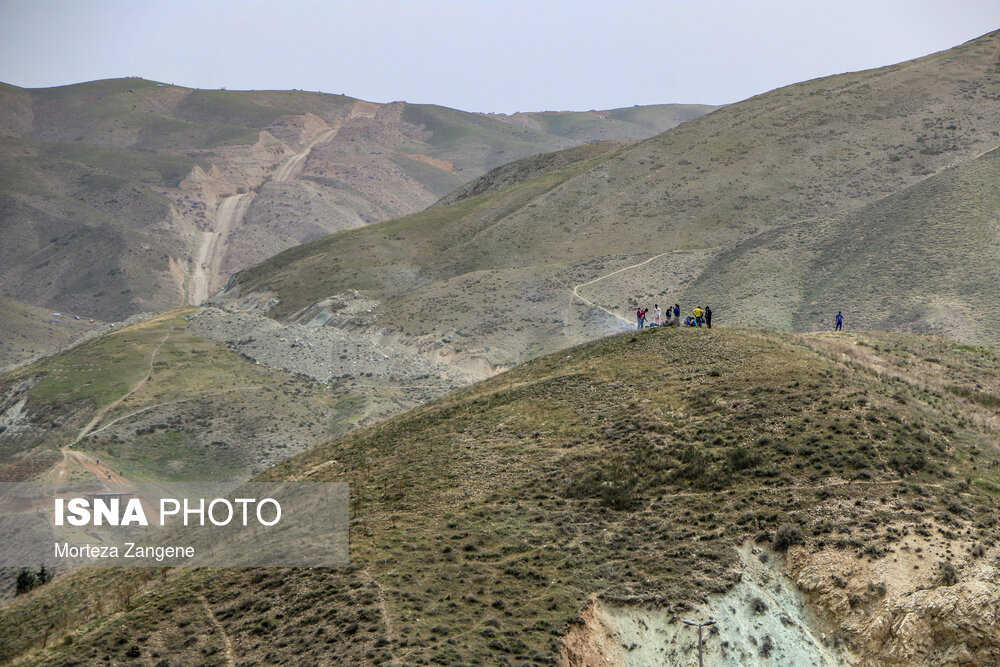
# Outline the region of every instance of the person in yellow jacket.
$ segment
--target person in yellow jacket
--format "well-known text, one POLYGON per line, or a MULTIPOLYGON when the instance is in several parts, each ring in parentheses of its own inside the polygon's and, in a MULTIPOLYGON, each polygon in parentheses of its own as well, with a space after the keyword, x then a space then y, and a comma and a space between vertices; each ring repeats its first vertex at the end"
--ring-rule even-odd
POLYGON ((698 327, 702 326, 704 312, 701 307, 697 307, 692 311, 697 325, 698 327))

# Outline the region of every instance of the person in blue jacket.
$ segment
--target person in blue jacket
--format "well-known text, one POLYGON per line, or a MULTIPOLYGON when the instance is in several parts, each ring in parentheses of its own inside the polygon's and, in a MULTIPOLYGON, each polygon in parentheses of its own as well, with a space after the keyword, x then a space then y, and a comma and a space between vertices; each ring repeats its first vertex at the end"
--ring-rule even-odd
POLYGON ((841 311, 837 311, 836 320, 835 331, 842 331, 843 321, 844 317, 841 311))

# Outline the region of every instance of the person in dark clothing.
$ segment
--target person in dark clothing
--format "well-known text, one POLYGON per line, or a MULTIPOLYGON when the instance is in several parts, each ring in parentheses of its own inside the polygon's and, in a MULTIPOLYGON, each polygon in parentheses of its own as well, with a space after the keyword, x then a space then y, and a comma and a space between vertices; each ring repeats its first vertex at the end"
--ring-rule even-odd
POLYGON ((675 303, 674 309, 673 309, 675 320, 679 326, 680 324, 680 305, 675 303))
POLYGON ((707 328, 711 329, 712 311, 710 307, 706 306, 704 310, 704 315, 707 328))
POLYGON ((835 331, 841 331, 843 324, 843 316, 841 311, 837 311, 836 320, 835 331))

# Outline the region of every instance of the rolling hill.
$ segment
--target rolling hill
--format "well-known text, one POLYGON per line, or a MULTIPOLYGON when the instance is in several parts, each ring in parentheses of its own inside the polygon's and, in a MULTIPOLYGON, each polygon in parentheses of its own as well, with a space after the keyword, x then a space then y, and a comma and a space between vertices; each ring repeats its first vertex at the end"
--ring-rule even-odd
POLYGON ((617 111, 554 114, 564 120, 558 130, 430 105, 376 104, 344 96, 300 91, 246 91, 198 90, 134 78, 106 80, 47 89, 24 89, 0 83, 0 295, 34 305, 106 321, 120 320, 138 312, 158 312, 187 303, 199 303, 216 291, 230 274, 281 250, 335 231, 419 211, 461 184, 511 160, 603 138, 643 138, 712 109, 693 105, 670 105, 617 111))
POLYGON ((19 482, 53 475, 50 468, 80 467, 71 455, 102 461, 127 479, 179 481, 244 480, 294 453, 308 449, 326 438, 426 401, 475 380, 476 376, 383 341, 378 346, 365 337, 317 327, 282 327, 265 318, 244 318, 234 325, 190 306, 143 320, 125 328, 82 341, 61 352, 9 371, 0 378, 0 482, 19 482), (240 331, 239 341, 226 337, 231 330, 240 331))
POLYGON ((509 164, 459 189, 428 210, 407 217, 336 234, 282 253, 235 276, 219 303, 234 304, 255 294, 271 299, 274 319, 296 318, 330 295, 354 288, 379 303, 378 327, 419 340, 451 340, 456 348, 504 366, 626 327, 636 306, 659 302, 713 305, 718 321, 800 331, 832 327, 832 314, 844 309, 852 327, 944 333, 974 343, 997 343, 996 284, 996 148, 1000 143, 1000 33, 992 33, 953 49, 889 67, 803 82, 724 107, 636 145, 598 144, 509 164))
MULTIPOLYGON (((346 138, 370 142, 379 113, 429 133, 407 159, 441 172, 439 161, 496 167, 415 214, 342 231, 287 250, 234 276, 210 307, 174 310, 10 371, 0 379, 0 472, 8 482, 91 474, 98 457, 115 472, 111 480, 206 478, 349 482, 352 494, 351 567, 340 569, 73 570, 0 608, 0 660, 35 665, 98 662, 425 664, 688 664, 697 640, 684 619, 717 619, 706 640, 710 664, 990 664, 1000 661, 996 499, 1000 489, 997 410, 1000 396, 996 303, 1000 154, 1000 32, 953 49, 887 68, 804 82, 716 110, 642 142, 601 141, 505 163, 483 146, 523 129, 570 137, 599 121, 645 118, 640 112, 465 118, 441 107, 388 106, 366 119, 367 103, 316 96, 314 104, 344 104, 346 138), (722 327, 620 333, 637 303, 711 304, 722 327), (849 317, 847 333, 817 332, 838 309, 849 317)), ((272 220, 264 189, 304 180, 329 148, 318 105, 287 126, 279 92, 185 97, 152 83, 152 96, 179 95, 170 112, 196 125, 225 114, 274 138, 241 145, 240 135, 196 134, 212 154, 275 147, 270 179, 241 193, 224 189, 251 160, 211 163, 198 151, 135 162, 127 141, 161 141, 130 126, 107 125, 105 111, 72 129, 78 137, 109 137, 86 154, 112 179, 141 174, 147 185, 107 196, 129 212, 175 207, 169 184, 186 169, 217 189, 217 205, 251 237, 253 215, 272 220), (140 197, 154 183, 161 199, 140 197)), ((82 160, 74 138, 62 134, 35 163, 24 94, 7 95, 9 145, 40 178, 64 179, 82 160)), ((54 241, 51 272, 90 242, 83 235, 54 241)), ((18 191, 40 203, 45 191, 23 176, 18 191)), ((57 104, 31 112, 67 127, 57 104)))
POLYGON ((76 319, 69 314, 56 316, 53 312, 39 307, 31 306, 15 300, 0 297, 0 309, 4 314, 3 334, 0 338, 0 370, 5 370, 10 365, 15 365, 40 356, 53 353, 84 337, 99 335, 104 326, 103 322, 90 323, 89 319, 76 319))
POLYGON ((995 504, 1000 483, 995 427, 1000 355, 996 351, 913 334, 781 334, 731 328, 726 330, 665 329, 628 333, 549 355, 370 427, 361 428, 271 468, 259 479, 348 481, 352 492, 351 567, 336 569, 88 569, 73 571, 0 608, 0 659, 26 665, 167 660, 216 664, 268 662, 350 664, 692 664, 695 634, 680 621, 689 618, 719 620, 706 642, 710 664, 988 664, 1000 658, 995 504))
MULTIPOLYGON (((996 435, 1000 387, 995 319, 1000 32, 954 49, 890 67, 804 82, 722 108, 639 143, 603 140, 503 164, 416 214, 342 231, 291 249, 235 275, 212 305, 169 312, 10 371, 0 379, 0 471, 7 479, 45 481, 64 473, 88 475, 97 456, 116 473, 111 482, 192 477, 347 482, 351 485, 351 567, 339 569, 136 569, 71 571, 0 608, 0 660, 26 665, 82 663, 500 664, 692 664, 696 638, 684 619, 717 619, 706 640, 710 664, 945 665, 999 662, 997 514, 1000 458, 996 435), (636 303, 712 304, 722 328, 625 331, 636 303), (848 313, 847 333, 817 332, 839 308, 848 313)), ((602 118, 476 117, 463 130, 448 109, 399 106, 401 122, 437 129, 419 163, 429 167, 468 135, 545 125, 566 135, 602 118)), ((299 180, 321 145, 304 142, 276 163, 275 175, 299 180)), ((221 197, 233 219, 250 219, 259 191, 221 197)), ((219 95, 232 117, 258 122, 262 112, 219 95)), ((158 160, 139 170, 151 179, 171 179, 177 164, 158 160)), ((198 96, 178 105, 193 123, 211 117, 198 96)), ((254 104, 281 99, 262 92, 254 104)))

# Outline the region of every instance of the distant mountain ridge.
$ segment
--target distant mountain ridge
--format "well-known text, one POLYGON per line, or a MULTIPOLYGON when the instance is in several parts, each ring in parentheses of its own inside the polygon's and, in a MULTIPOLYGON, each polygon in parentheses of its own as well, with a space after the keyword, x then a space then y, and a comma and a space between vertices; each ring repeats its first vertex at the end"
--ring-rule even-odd
MULTIPOLYGON (((708 664, 996 664, 1000 660, 996 418, 1000 397, 1000 351, 979 344, 997 340, 1000 227, 1000 32, 956 48, 892 67, 805 82, 720 109, 643 142, 602 141, 504 163, 412 215, 344 230, 292 248, 235 275, 209 305, 166 312, 0 376, 0 480, 37 482, 94 481, 125 491, 130 480, 209 479, 346 482, 351 486, 350 568, 79 568, 0 606, 0 660, 31 666, 85 662, 436 664, 683 664, 694 656, 691 618, 718 620, 705 639, 708 664), (717 328, 629 330, 636 305, 712 305, 717 328), (843 308, 847 332, 813 332, 843 308), (952 338, 856 328, 948 333, 952 338)), ((419 126, 378 121, 438 109, 381 108, 348 99, 337 120, 314 111, 274 120, 252 145, 216 146, 139 162, 134 150, 83 145, 105 185, 127 170, 151 182, 170 182, 185 166, 164 158, 196 160, 183 204, 208 260, 236 220, 247 235, 255 206, 273 203, 273 220, 316 178, 354 177, 360 202, 371 173, 330 158, 382 146, 379 132, 419 126), (211 228, 201 226, 197 193, 216 193, 211 228), (233 192, 234 174, 257 174, 262 186, 233 192)), ((414 163, 444 173, 481 152, 465 140, 508 129, 443 111, 418 125, 435 134, 405 149, 414 163)), ((43 177, 71 170, 81 145, 67 140, 23 162, 43 177)), ((90 192, 80 182, 84 201, 143 212, 148 185, 90 192)), ((41 210, 45 191, 26 180, 18 194, 41 210)), ((223 265, 193 263, 203 288, 223 265)), ((18 331, 28 331, 39 308, 17 309, 18 331)), ((81 236, 52 239, 62 253, 78 253, 81 236)), ((228 107, 236 119, 261 113, 245 106, 228 107)), ((34 275, 54 270, 66 254, 51 257, 34 275)), ((99 127, 95 135, 127 136, 122 127, 99 127)), ((32 140, 14 137, 9 144, 37 152, 32 140)), ((204 112, 198 98, 183 113, 204 112)))
POLYGON ((342 229, 419 211, 461 184, 497 166, 528 155, 560 149, 610 136, 621 139, 643 138, 713 108, 684 105, 619 110, 604 118, 595 113, 561 114, 557 132, 540 123, 524 123, 430 105, 376 104, 340 95, 295 91, 245 91, 199 90, 133 78, 105 80, 46 89, 24 89, 0 83, 0 295, 43 307, 71 311, 104 320, 119 319, 139 311, 155 311, 201 300, 215 291, 229 274, 291 246, 342 229))
POLYGON ((999 302, 996 221, 999 209, 996 152, 1000 134, 1000 31, 949 50, 884 68, 829 77, 789 86, 727 106, 632 146, 600 144, 551 156, 532 157, 503 167, 455 191, 438 206, 412 216, 338 234, 286 252, 235 276, 224 301, 264 291, 274 300, 273 318, 291 317, 330 294, 356 289, 381 303, 383 327, 422 339, 449 339, 462 349, 505 365, 628 327, 636 306, 677 302, 688 312, 695 305, 712 305, 720 322, 798 330, 832 328, 832 315, 844 309, 850 327, 940 333, 975 343, 1000 343, 1000 314, 989 305, 999 302), (413 317, 393 317, 415 303, 423 304, 413 317))

